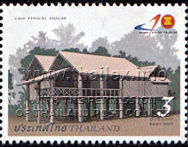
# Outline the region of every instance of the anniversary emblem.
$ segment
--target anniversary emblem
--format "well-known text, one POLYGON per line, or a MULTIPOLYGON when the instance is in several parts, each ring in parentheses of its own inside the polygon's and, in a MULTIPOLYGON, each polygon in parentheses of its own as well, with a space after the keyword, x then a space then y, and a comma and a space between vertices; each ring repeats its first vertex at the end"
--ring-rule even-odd
POLYGON ((85 142, 106 141, 134 142, 153 141, 184 142, 186 133, 185 128, 186 84, 185 67, 186 63, 185 32, 185 12, 186 6, 142 6, 101 6, 72 6, 29 6, 7 6, 3 5, 2 21, 3 25, 2 58, 3 73, 2 78, 2 118, 2 141, 31 141, 36 140, 37 142, 44 141, 71 142, 84 140, 85 142))

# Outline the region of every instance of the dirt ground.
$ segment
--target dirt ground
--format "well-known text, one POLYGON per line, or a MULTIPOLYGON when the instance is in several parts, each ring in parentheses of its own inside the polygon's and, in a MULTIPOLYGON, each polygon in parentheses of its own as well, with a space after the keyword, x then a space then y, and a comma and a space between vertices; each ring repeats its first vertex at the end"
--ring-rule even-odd
POLYGON ((82 123, 77 122, 76 118, 69 118, 60 120, 56 120, 53 125, 43 121, 38 125, 36 120, 31 120, 28 122, 26 122, 25 117, 18 117, 14 115, 9 115, 9 122, 8 135, 11 136, 170 136, 179 136, 180 132, 180 116, 177 114, 166 118, 152 117, 127 118, 119 119, 120 118, 112 119, 107 119, 102 121, 95 118, 90 119, 90 121, 86 121, 82 123))

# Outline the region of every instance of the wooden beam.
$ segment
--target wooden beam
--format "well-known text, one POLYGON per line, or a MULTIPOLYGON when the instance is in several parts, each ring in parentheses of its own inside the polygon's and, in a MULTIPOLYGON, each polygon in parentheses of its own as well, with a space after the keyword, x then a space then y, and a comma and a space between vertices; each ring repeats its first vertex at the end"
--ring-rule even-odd
POLYGON ((28 84, 26 84, 26 111, 25 109, 26 113, 26 121, 29 121, 30 117, 30 85, 28 84))
POLYGON ((54 85, 53 81, 54 83, 53 79, 50 79, 50 123, 54 123, 54 104, 53 100, 54 92, 54 85))
POLYGON ((104 104, 103 91, 103 77, 102 76, 104 75, 101 75, 100 78, 100 94, 101 98, 100 103, 100 119, 103 120, 104 120, 103 114, 104 108, 104 104))
POLYGON ((123 118, 123 80, 122 82, 121 78, 119 78, 119 90, 120 88, 119 94, 120 98, 119 99, 119 118, 123 118))
MULTIPOLYGON (((83 105, 81 99, 83 98, 79 97, 78 98, 78 120, 79 122, 83 122, 83 105)), ((78 77, 78 86, 79 94, 77 95, 82 96, 83 95, 82 92, 82 78, 79 72, 78 77)))

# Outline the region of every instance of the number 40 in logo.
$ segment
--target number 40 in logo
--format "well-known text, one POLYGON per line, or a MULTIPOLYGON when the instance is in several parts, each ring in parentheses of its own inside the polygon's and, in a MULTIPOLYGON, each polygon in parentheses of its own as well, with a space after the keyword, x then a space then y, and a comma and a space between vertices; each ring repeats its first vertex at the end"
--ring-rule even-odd
POLYGON ((161 112, 157 112, 157 115, 160 117, 164 117, 170 113, 171 109, 170 104, 169 106, 170 101, 175 97, 164 97, 161 99, 166 101, 166 102, 164 106, 162 106, 166 109, 164 110, 168 110, 163 114, 161 112))

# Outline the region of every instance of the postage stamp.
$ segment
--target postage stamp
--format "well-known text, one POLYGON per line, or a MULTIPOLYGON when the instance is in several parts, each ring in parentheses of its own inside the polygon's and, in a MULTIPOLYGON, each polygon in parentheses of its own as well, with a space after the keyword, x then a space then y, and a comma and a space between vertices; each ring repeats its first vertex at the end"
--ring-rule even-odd
POLYGON ((141 142, 145 141, 150 142, 164 141, 185 142, 186 98, 185 53, 186 9, 185 5, 152 6, 136 5, 132 6, 128 5, 112 6, 66 5, 50 6, 5 5, 1 6, 3 19, 2 35, 3 39, 2 43, 3 47, 1 56, 2 60, 2 97, 1 138, 2 142, 9 141, 9 143, 22 141, 53 142, 82 141, 95 143, 104 141, 121 142, 126 141, 141 142))

